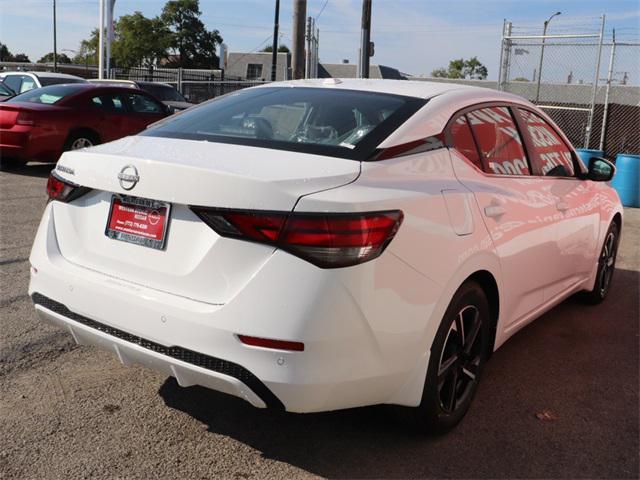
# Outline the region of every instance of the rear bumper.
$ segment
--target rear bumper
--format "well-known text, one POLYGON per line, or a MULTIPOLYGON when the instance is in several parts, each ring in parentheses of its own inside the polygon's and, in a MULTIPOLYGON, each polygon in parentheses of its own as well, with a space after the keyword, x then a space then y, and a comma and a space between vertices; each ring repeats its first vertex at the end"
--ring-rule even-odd
POLYGON ((42 135, 42 131, 36 128, 28 126, 17 125, 9 129, 0 129, 0 155, 9 158, 13 158, 25 161, 29 160, 50 161, 56 161, 60 154, 60 148, 49 132, 47 135, 42 135))
POLYGON ((280 410, 284 409, 282 402, 253 374, 239 365, 224 360, 190 351, 180 347, 168 347, 108 326, 74 313, 63 305, 35 292, 32 297, 37 314, 41 320, 68 330, 78 345, 86 344, 99 346, 114 353, 124 365, 141 364, 176 378, 179 385, 184 387, 199 385, 240 397, 258 408, 268 407, 280 410))
POLYGON ((323 270, 286 253, 277 251, 234 298, 224 305, 206 303, 135 284, 79 266, 61 255, 54 227, 55 220, 49 203, 35 239, 30 261, 33 268, 29 290, 41 318, 67 328, 78 342, 100 346, 116 353, 123 363, 140 363, 174 376, 184 385, 198 384, 238 396, 259 407, 266 406, 297 412, 325 411, 381 403, 391 403, 412 406, 419 405, 434 328, 429 327, 433 309, 441 290, 391 255, 384 255, 375 261, 350 269, 323 270), (304 351, 296 352, 249 346, 240 342, 238 335, 304 342, 304 351), (388 278, 401 278, 421 291, 420 298, 405 299, 391 287, 388 278))

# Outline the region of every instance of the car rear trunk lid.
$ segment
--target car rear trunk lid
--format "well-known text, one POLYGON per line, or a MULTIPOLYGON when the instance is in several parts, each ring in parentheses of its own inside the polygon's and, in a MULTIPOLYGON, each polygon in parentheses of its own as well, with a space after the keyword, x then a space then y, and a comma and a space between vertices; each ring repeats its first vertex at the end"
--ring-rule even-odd
MULTIPOLYGON (((273 253, 274 247, 220 236, 195 215, 189 206, 260 210, 291 211, 301 196, 347 184, 355 180, 360 173, 360 163, 350 160, 251 147, 152 137, 132 137, 86 150, 64 153, 55 174, 71 182, 93 188, 92 192, 68 204, 54 201, 54 221, 60 251, 65 258, 75 264, 124 280, 207 303, 219 304, 226 303, 256 274, 273 253), (114 196, 125 195, 171 203, 171 209, 164 248, 158 249, 109 238, 105 233, 114 196), (135 171, 139 181, 129 190, 125 190, 117 176, 124 171, 128 175, 135 171)), ((124 187, 130 187, 132 176, 122 176, 124 187)))

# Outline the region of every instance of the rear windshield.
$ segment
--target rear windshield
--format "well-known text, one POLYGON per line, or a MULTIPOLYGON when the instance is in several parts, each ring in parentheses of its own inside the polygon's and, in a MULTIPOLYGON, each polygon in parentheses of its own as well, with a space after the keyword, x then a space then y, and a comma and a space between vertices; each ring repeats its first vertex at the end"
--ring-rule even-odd
POLYGON ((386 94, 341 89, 288 87, 261 87, 244 90, 218 98, 167 119, 145 131, 140 135, 200 140, 294 151, 361 160, 367 159, 374 151, 378 144, 422 106, 427 102, 422 99, 386 94))
POLYGON ((59 77, 38 77, 40 82, 43 87, 46 86, 63 84, 86 83, 86 80, 78 78, 77 79, 73 78, 59 77))
POLYGON ((150 93, 158 99, 162 101, 188 102, 176 89, 173 88, 173 87, 161 85, 144 84, 140 84, 140 87, 144 90, 150 93))
POLYGON ((77 93, 78 89, 77 87, 63 85, 57 86, 44 87, 30 90, 9 99, 6 103, 24 102, 46 104, 53 104, 57 103, 67 96, 77 93))

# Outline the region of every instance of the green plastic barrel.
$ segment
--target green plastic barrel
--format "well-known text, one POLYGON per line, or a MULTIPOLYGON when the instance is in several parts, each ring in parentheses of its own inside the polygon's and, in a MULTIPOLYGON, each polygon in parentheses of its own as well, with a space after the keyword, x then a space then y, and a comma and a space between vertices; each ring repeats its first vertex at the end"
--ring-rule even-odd
POLYGON ((628 154, 619 153, 616 158, 616 173, 611 184, 617 191, 623 205, 630 207, 640 207, 640 155, 628 154))

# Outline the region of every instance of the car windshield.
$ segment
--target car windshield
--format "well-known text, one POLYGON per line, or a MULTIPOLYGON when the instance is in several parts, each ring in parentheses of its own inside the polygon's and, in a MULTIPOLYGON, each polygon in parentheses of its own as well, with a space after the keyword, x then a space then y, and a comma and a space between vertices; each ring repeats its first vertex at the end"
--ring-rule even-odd
POLYGON ((63 84, 86 83, 86 80, 78 78, 60 77, 45 77, 39 76, 38 78, 42 86, 46 86, 63 84))
POLYGON ((18 95, 8 100, 7 103, 12 103, 23 102, 45 104, 53 104, 57 103, 64 98, 77 92, 78 90, 76 87, 64 85, 55 85, 57 86, 52 86, 33 89, 18 95))
POLYGON ((262 87, 244 90, 220 97, 168 119, 145 131, 142 135, 210 141, 319 154, 352 159, 364 160, 374 151, 376 146, 426 102, 422 99, 387 94, 341 89, 315 88, 262 87))
POLYGON ((162 101, 187 102, 187 100, 181 95, 179 91, 174 88, 170 86, 153 84, 141 84, 140 87, 144 90, 150 93, 158 99, 162 101))

